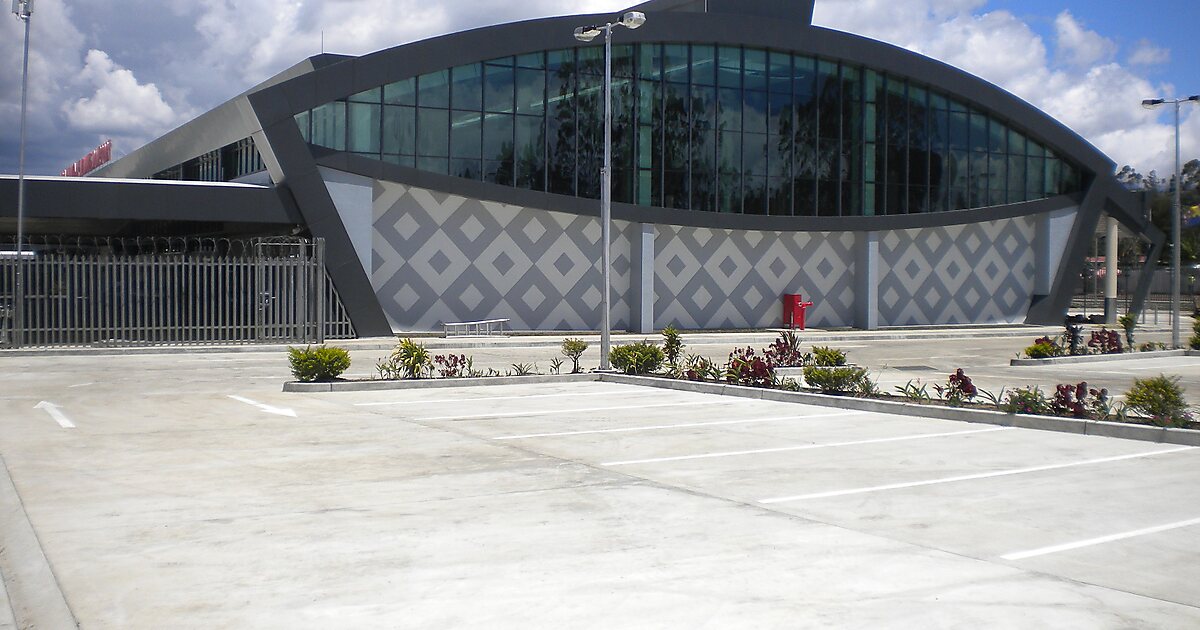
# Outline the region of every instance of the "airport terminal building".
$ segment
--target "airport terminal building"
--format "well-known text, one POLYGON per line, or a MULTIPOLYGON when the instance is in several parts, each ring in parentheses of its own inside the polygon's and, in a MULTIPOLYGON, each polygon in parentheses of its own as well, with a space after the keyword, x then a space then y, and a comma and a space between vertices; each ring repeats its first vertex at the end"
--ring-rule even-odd
MULTIPOLYGON (((672 325, 686 329, 778 327, 782 294, 801 293, 814 303, 808 322, 821 327, 1060 322, 1082 271, 1091 237, 1104 216, 1160 248, 1164 237, 1148 223, 1136 198, 1117 184, 1112 161, 1070 130, 1021 99, 961 70, 888 44, 811 25, 812 2, 773 0, 655 0, 633 8, 647 15, 644 27, 613 32, 613 320, 615 329, 646 331, 672 325)), ((239 220, 325 239, 327 273, 360 336, 435 329, 442 323, 508 317, 516 330, 598 329, 601 309, 600 196, 603 137, 604 47, 574 39, 575 27, 615 20, 614 16, 569 16, 506 24, 438 37, 358 57, 315 56, 95 173, 100 177, 240 183, 256 201, 239 205, 239 220)), ((202 194, 193 205, 160 209, 162 220, 229 212, 204 206, 202 194)))

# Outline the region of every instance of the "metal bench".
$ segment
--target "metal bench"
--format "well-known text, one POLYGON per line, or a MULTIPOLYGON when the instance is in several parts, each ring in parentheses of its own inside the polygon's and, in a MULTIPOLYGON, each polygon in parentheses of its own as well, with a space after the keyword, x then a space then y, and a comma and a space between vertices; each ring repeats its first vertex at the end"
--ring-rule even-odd
POLYGON ((505 332, 505 327, 510 320, 504 318, 467 322, 443 322, 443 333, 445 337, 485 337, 497 335, 502 336, 505 332))

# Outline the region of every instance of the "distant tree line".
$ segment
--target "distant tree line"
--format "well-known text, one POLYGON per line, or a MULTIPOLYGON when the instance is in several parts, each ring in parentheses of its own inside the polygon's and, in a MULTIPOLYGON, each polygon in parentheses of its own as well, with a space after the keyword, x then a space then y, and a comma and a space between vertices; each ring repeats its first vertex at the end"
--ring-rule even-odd
MULTIPOLYGON (((1160 259, 1165 265, 1170 259, 1171 214, 1176 184, 1174 173, 1167 178, 1161 178, 1154 169, 1144 176, 1131 166, 1125 165, 1117 172, 1116 177, 1130 191, 1149 192, 1151 222, 1168 236, 1168 242, 1160 259)), ((1181 259, 1186 263, 1195 263, 1200 260, 1200 207, 1200 163, 1200 159, 1193 159, 1183 164, 1180 189, 1183 225, 1181 233, 1181 259)))

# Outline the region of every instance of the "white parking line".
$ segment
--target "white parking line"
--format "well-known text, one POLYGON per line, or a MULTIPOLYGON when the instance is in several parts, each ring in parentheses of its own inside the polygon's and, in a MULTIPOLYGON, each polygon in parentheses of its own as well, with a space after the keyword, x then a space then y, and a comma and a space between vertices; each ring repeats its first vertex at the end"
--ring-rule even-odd
POLYGON ((387 406, 417 404, 450 403, 458 403, 480 401, 519 400, 543 398, 570 397, 597 396, 603 395, 618 396, 625 392, 605 391, 607 392, 593 392, 550 394, 518 396, 508 396, 467 398, 399 401, 357 403, 353 406, 387 406))
POLYGON ((830 418, 861 415, 865 415, 864 412, 843 412, 835 413, 804 415, 794 415, 777 417, 722 421, 691 423, 656 425, 636 427, 564 432, 517 435, 491 438, 498 441, 548 437, 553 437, 646 431, 742 424, 773 422, 795 419, 799 420, 813 418, 830 418))
POLYGON ((566 414, 592 412, 666 407, 687 406, 721 404, 716 402, 706 400, 689 402, 633 405, 574 409, 563 409, 506 413, 495 413, 449 416, 416 418, 417 421, 447 420, 459 420, 506 417, 521 417, 541 415, 566 414))
POLYGON ((1002 559, 1011 561, 1024 559, 1066 551, 1142 536, 1188 527, 1200 524, 1200 518, 1120 533, 1081 541, 1003 555, 1002 559))
POLYGON ((1048 465, 936 479, 930 480, 826 492, 762 499, 758 503, 769 504, 861 494, 941 484, 1022 474, 1134 459, 1193 450, 1197 447, 1186 446, 1164 450, 1059 464, 1048 465))
POLYGON ((712 453, 647 459, 607 462, 600 464, 606 466, 616 466, 679 461, 736 456, 786 452, 874 444, 924 439, 1010 430, 1014 427, 995 427, 991 428, 930 434, 913 435, 834 443, 804 445, 751 450, 712 453))

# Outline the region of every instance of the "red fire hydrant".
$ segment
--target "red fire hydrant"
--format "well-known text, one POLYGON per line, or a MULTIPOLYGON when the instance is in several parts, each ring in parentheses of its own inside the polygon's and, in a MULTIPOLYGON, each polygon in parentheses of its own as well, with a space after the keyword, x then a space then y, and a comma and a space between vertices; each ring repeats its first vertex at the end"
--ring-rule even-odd
POLYGON ((813 306, 813 302, 804 302, 801 294, 785 294, 783 297, 783 326, 795 329, 805 330, 806 324, 806 308, 813 306))

